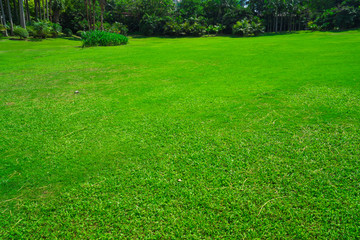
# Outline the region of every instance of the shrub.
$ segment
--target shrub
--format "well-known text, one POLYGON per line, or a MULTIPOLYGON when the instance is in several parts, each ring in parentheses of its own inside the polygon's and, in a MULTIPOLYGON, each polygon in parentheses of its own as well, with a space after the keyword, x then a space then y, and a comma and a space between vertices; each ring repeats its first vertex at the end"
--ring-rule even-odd
POLYGON ((72 29, 66 28, 63 30, 64 35, 67 37, 72 37, 73 34, 71 30, 72 29))
POLYGON ((264 32, 264 28, 261 22, 258 18, 255 18, 252 20, 251 21, 246 18, 241 21, 239 21, 234 25, 233 26, 232 30, 233 34, 242 36, 246 37, 249 36, 257 36, 264 32))
POLYGON ((205 25, 205 22, 203 18, 190 18, 185 21, 185 22, 181 24, 176 21, 172 19, 169 19, 166 23, 164 27, 164 31, 163 33, 167 35, 177 36, 181 35, 194 36, 201 36, 205 34, 207 29, 205 25))
POLYGON ((5 28, 7 27, 2 24, 0 24, 0 31, 6 31, 7 28, 5 28))
POLYGON ((176 22, 176 21, 172 19, 165 23, 164 30, 164 34, 167 35, 174 36, 178 36, 182 34, 182 26, 176 22))
POLYGON ((122 23, 118 22, 116 22, 110 27, 109 32, 125 35, 126 36, 128 32, 128 30, 127 26, 122 23))
POLYGON ((39 22, 33 22, 32 27, 33 25, 34 33, 34 37, 41 38, 45 38, 49 36, 52 30, 52 29, 49 23, 47 22, 41 21, 37 21, 39 22))
POLYGON ((312 21, 311 21, 306 25, 308 25, 308 29, 312 31, 314 31, 319 30, 319 26, 312 21))
POLYGON ((91 31, 83 32, 81 36, 82 38, 83 43, 83 47, 100 46, 112 46, 123 45, 127 44, 128 40, 128 38, 123 35, 108 32, 104 31, 95 30, 91 31))
POLYGON ((19 38, 21 39, 25 39, 29 37, 29 34, 27 30, 21 27, 17 27, 19 26, 15 27, 14 31, 14 35, 17 36, 21 37, 19 38))
POLYGON ((140 23, 140 32, 145 35, 149 36, 154 35, 158 35, 164 32, 164 28, 163 27, 165 24, 165 19, 162 18, 155 15, 153 15, 145 14, 142 19, 140 23))
POLYGON ((85 31, 84 30, 80 30, 76 32, 76 36, 81 37, 82 35, 85 31))
POLYGON ((51 25, 50 28, 50 33, 52 36, 53 37, 57 37, 61 34, 62 28, 59 24, 55 23, 50 24, 52 23, 48 24, 51 25))
POLYGON ((210 25, 206 28, 206 32, 209 34, 213 34, 217 35, 219 32, 223 31, 226 27, 224 25, 220 24, 218 25, 210 25))

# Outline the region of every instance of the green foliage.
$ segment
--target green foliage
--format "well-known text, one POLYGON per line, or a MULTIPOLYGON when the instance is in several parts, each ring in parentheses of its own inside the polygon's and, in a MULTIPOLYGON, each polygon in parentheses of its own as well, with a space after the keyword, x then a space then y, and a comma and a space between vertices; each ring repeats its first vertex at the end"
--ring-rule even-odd
POLYGON ((62 30, 62 29, 61 25, 56 23, 49 24, 51 25, 50 35, 51 33, 52 37, 57 37, 61 34, 62 30))
POLYGON ((70 30, 72 29, 66 28, 63 30, 64 35, 67 37, 71 37, 73 34, 74 33, 70 30))
POLYGON ((164 18, 157 16, 153 14, 149 15, 150 14, 145 14, 142 19, 140 23, 140 32, 145 35, 149 36, 154 35, 159 35, 164 31, 163 27, 165 22, 164 18))
POLYGON ((76 36, 81 37, 82 35, 85 31, 81 30, 80 30, 76 32, 76 36))
POLYGON ((42 38, 44 39, 50 36, 52 29, 51 24, 52 23, 43 21, 40 21, 36 22, 32 22, 33 34, 34 37, 38 38, 42 38))
POLYGON ((118 34, 116 33, 112 33, 104 31, 94 30, 95 31, 91 31, 83 32, 81 36, 83 44, 82 46, 84 47, 101 46, 111 46, 124 45, 128 43, 128 38, 123 35, 118 34))
POLYGON ((328 9, 321 14, 315 21, 321 30, 327 30, 348 29, 353 28, 360 27, 360 0, 349 0, 343 2, 335 8, 328 9))
POLYGON ((215 34, 217 35, 218 33, 223 31, 223 30, 227 27, 221 24, 217 24, 219 25, 210 25, 206 28, 206 32, 209 34, 215 34))
POLYGON ((6 31, 7 28, 5 28, 7 27, 2 24, 0 24, 0 31, 6 31))
POLYGON ((246 37, 251 36, 257 36, 264 32, 264 28, 260 19, 255 17, 256 18, 250 19, 252 20, 244 19, 242 20, 237 22, 235 25, 233 25, 232 31, 234 35, 238 35, 246 37))
POLYGON ((204 19, 204 18, 199 17, 201 18, 192 18, 188 19, 183 23, 178 23, 176 20, 170 19, 166 22, 164 29, 164 33, 165 35, 176 36, 201 36, 205 34, 207 30, 207 28, 204 19))
POLYGON ((112 24, 108 31, 109 31, 113 33, 121 34, 126 36, 128 34, 128 30, 127 26, 122 23, 118 22, 116 22, 112 24))
POLYGON ((313 31, 320 30, 319 26, 315 23, 313 21, 309 21, 308 24, 308 29, 313 31))
POLYGON ((25 39, 29 37, 29 34, 27 30, 19 26, 16 26, 14 29, 14 34, 15 36, 19 36, 21 40, 22 39, 25 39))

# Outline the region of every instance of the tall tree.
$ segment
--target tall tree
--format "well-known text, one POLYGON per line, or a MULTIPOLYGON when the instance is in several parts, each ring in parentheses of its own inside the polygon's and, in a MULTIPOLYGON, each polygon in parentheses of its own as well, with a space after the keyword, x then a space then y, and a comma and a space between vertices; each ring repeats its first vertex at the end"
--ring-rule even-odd
POLYGON ((18 9, 16 1, 17 0, 13 0, 13 7, 15 14, 15 18, 14 22, 17 23, 19 23, 19 13, 17 9, 18 9))
POLYGON ((104 30, 103 23, 104 17, 104 13, 106 2, 106 0, 99 0, 100 4, 101 12, 101 28, 102 32, 104 30))
POLYGON ((25 1, 26 9, 26 19, 29 23, 30 21, 30 17, 29 4, 28 0, 25 1))
POLYGON ((21 27, 26 29, 26 24, 24 11, 23 0, 19 0, 19 5, 20 19, 20 23, 21 27))
MULTIPOLYGON (((0 15, 1 19, 0 23, 3 25, 6 26, 6 21, 5 14, 2 2, 2 0, 0 0, 1 16, 0 15)), ((5 37, 6 36, 8 36, 7 30, 5 26, 5 37)))
POLYGON ((9 0, 7 0, 7 4, 8 12, 9 16, 10 26, 11 35, 13 35, 13 32, 14 30, 12 17, 10 4, 9 0))
POLYGON ((44 0, 42 0, 43 14, 43 20, 46 20, 46 16, 45 7, 44 0))
POLYGON ((93 20, 92 18, 93 22, 93 30, 95 30, 95 24, 96 26, 95 21, 95 14, 96 0, 92 0, 92 16, 93 20))

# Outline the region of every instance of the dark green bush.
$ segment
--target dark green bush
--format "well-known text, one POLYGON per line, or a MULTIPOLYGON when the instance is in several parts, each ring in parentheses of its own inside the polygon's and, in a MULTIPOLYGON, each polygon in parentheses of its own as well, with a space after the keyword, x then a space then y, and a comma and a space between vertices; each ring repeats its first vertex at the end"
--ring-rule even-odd
POLYGON ((27 30, 21 27, 17 26, 18 27, 15 27, 14 31, 14 35, 17 36, 21 37, 19 38, 21 39, 25 39, 29 37, 29 34, 27 30))
POLYGON ((76 32, 76 36, 81 37, 82 35, 85 31, 84 30, 80 30, 76 32))
POLYGON ((33 22, 32 25, 34 32, 33 31, 34 37, 39 38, 45 38, 50 36, 52 30, 51 23, 50 23, 43 21, 39 21, 37 22, 33 22))
POLYGON ((66 28, 63 30, 64 35, 67 37, 72 37, 73 34, 71 30, 72 29, 66 28))
POLYGON ((62 29, 61 25, 60 25, 56 23, 52 23, 48 24, 50 25, 50 33, 52 36, 53 37, 57 37, 61 34, 62 30, 62 29))
POLYGON ((163 27, 165 23, 165 20, 162 18, 155 15, 151 15, 145 14, 142 19, 140 23, 140 32, 145 35, 148 36, 155 35, 159 35, 163 33, 164 29, 163 27))
POLYGON ((112 46, 123 45, 127 44, 128 40, 128 38, 123 35, 108 32, 104 31, 95 30, 91 31, 83 32, 81 36, 82 37, 83 47, 100 46, 112 46))
POLYGON ((127 26, 122 23, 118 22, 116 22, 113 24, 112 25, 108 31, 114 33, 121 34, 126 36, 128 32, 128 30, 127 26))

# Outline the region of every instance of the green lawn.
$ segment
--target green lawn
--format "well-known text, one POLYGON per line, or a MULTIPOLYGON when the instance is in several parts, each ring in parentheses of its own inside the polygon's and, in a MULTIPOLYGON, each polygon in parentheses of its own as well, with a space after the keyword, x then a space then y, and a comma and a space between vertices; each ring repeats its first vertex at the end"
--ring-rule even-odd
POLYGON ((123 238, 168 239, 182 238, 192 239, 357 239, 360 232, 360 30, 336 33, 306 33, 248 38, 215 37, 205 38, 131 38, 129 45, 117 47, 80 48, 82 42, 63 39, 50 39, 39 42, 0 40, 0 239, 75 239, 123 238))

